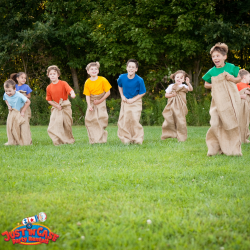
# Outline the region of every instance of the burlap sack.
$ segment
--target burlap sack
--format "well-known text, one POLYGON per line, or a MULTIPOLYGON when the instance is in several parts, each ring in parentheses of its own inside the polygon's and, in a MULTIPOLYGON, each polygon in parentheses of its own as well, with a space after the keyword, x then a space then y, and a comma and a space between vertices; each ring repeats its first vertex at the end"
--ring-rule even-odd
POLYGON ((140 99, 134 102, 135 103, 130 104, 123 102, 121 102, 121 106, 118 123, 118 136, 123 143, 125 144, 134 143, 138 144, 142 144, 144 137, 144 131, 142 125, 140 124, 140 120, 142 108, 142 99, 140 99))
MULTIPOLYGON (((249 128, 250 114, 250 97, 247 93, 246 98, 247 99, 241 99, 241 103, 239 117, 240 122, 241 138, 241 142, 244 143, 248 143, 250 142, 248 139, 248 138, 250 134, 249 128)), ((244 89, 243 89, 239 92, 241 96, 242 95, 245 94, 246 90, 250 91, 250 88, 246 88, 244 89)))
POLYGON ((87 108, 87 110, 85 118, 85 125, 87 129, 90 144, 99 143, 105 143, 107 142, 107 138, 108 132, 104 129, 107 127, 108 123, 108 115, 106 107, 106 100, 105 100, 101 103, 97 105, 94 105, 94 100, 98 100, 102 98, 105 94, 105 92, 99 95, 91 95, 90 97, 91 105, 93 109, 93 111, 89 111, 87 108))
POLYGON ((52 107, 51 109, 51 113, 49 126, 47 130, 49 135, 52 140, 54 145, 56 146, 62 144, 73 144, 75 141, 72 132, 72 123, 73 125, 72 113, 71 104, 69 100, 62 101, 64 100, 62 99, 61 98, 59 103, 63 109, 59 111, 57 108, 52 107))
POLYGON ((23 140, 27 135, 22 131, 21 127, 25 122, 25 118, 21 116, 20 112, 18 110, 14 109, 11 110, 9 110, 9 113, 7 119, 7 125, 6 123, 8 142, 4 144, 7 145, 24 145, 23 140))
POLYGON ((206 138, 206 142, 208 147, 208 151, 207 155, 209 156, 223 153, 227 155, 242 155, 241 150, 241 139, 239 123, 239 114, 241 99, 235 83, 227 81, 225 77, 228 73, 225 72, 215 77, 212 77, 212 100, 210 108, 210 117, 211 115, 210 124, 211 126, 207 133, 206 138))
MULTIPOLYGON (((23 132, 26 136, 23 140, 24 145, 31 145, 32 143, 31 133, 30 128, 31 109, 30 106, 26 109, 24 119, 25 117, 25 122, 22 126, 22 128, 21 126, 23 132)), ((23 95, 27 97, 26 92, 27 91, 24 91, 20 90, 19 92, 23 94, 23 95)), ((19 111, 21 112, 23 108, 19 111)))
POLYGON ((186 94, 188 91, 186 87, 182 86, 180 87, 176 84, 174 84, 172 88, 172 93, 175 92, 177 96, 170 98, 168 98, 168 102, 165 108, 162 113, 164 118, 164 121, 162 127, 162 134, 161 139, 163 140, 169 138, 177 138, 179 142, 180 141, 185 141, 187 138, 187 133, 186 116, 188 112, 188 110, 186 104, 186 94))

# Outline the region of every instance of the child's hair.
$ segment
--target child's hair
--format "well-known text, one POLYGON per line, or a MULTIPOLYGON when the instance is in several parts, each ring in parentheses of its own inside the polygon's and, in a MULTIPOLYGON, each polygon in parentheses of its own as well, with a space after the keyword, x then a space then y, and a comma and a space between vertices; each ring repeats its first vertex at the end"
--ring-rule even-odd
POLYGON ((244 76, 249 74, 250 73, 246 70, 242 69, 239 71, 239 74, 241 78, 241 80, 244 76))
POLYGON ((51 70, 55 70, 58 74, 59 77, 61 75, 60 68, 59 70, 58 66, 54 65, 50 66, 49 66, 47 70, 47 75, 48 77, 51 70))
POLYGON ((170 79, 174 80, 176 75, 180 73, 183 74, 185 80, 187 76, 188 78, 189 76, 186 72, 182 70, 179 70, 177 71, 173 74, 170 75, 170 79))
POLYGON ((9 79, 5 81, 4 84, 4 88, 11 88, 15 89, 16 87, 16 83, 13 79, 9 79))
POLYGON ((224 56, 227 55, 228 51, 228 46, 224 43, 217 43, 211 48, 210 53, 211 55, 216 51, 220 53, 224 56))
POLYGON ((25 74, 27 78, 27 74, 24 72, 19 72, 17 73, 13 73, 10 75, 10 79, 14 80, 18 85, 17 77, 18 79, 21 75, 25 74))
POLYGON ((139 65, 138 61, 134 59, 129 59, 126 64, 127 67, 129 63, 132 62, 136 64, 136 68, 138 69, 139 65))
POLYGON ((97 67, 99 70, 100 66, 100 64, 97 60, 97 62, 92 62, 87 65, 86 68, 87 72, 90 68, 91 67, 97 67))

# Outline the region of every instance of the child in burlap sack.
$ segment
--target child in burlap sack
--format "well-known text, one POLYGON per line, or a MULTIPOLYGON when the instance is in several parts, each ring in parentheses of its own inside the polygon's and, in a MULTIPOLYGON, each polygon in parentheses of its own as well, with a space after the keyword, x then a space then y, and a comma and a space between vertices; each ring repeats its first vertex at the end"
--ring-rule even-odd
POLYGON ((47 76, 50 78, 51 82, 47 87, 46 92, 46 99, 51 106, 52 106, 49 126, 47 131, 55 146, 62 144, 72 144, 75 142, 72 131, 72 126, 73 122, 72 115, 71 103, 68 99, 68 95, 70 94, 72 98, 75 98, 75 93, 73 89, 69 86, 67 82, 58 79, 61 73, 60 70, 56 65, 53 65, 47 68, 47 76))
POLYGON ((86 68, 87 72, 91 77, 85 82, 83 94, 86 95, 86 99, 88 107, 86 112, 85 121, 85 125, 87 129, 90 144, 99 143, 107 143, 107 137, 108 133, 105 129, 108 124, 108 115, 106 105, 106 100, 110 93, 111 86, 107 79, 98 75, 100 66, 99 62, 90 62, 86 68))
POLYGON ((118 87, 121 97, 121 106, 118 123, 118 136, 123 143, 126 144, 133 143, 138 144, 142 144, 144 137, 144 133, 142 125, 140 124, 140 120, 142 108, 142 97, 145 95, 146 91, 144 80, 139 76, 135 73, 138 71, 139 62, 134 59, 130 59, 127 63, 127 69, 126 67, 128 73, 120 75, 117 81, 118 83, 118 87))
POLYGON ((240 118, 241 141, 243 143, 249 143, 250 141, 248 140, 250 133, 249 129, 250 117, 250 85, 249 87, 250 79, 250 74, 247 70, 241 69, 239 72, 240 78, 241 76, 241 82, 239 83, 237 83, 237 87, 240 94, 241 99, 240 118))
POLYGON ((164 121, 162 127, 162 134, 161 139, 163 140, 169 138, 176 138, 180 141, 185 141, 187 138, 187 132, 186 117, 188 110, 186 104, 186 93, 189 91, 193 91, 193 88, 191 84, 188 76, 186 72, 182 70, 177 71, 169 77, 176 82, 174 84, 170 84, 166 90, 165 98, 168 98, 168 103, 163 111, 164 121), (187 85, 182 83, 186 82, 187 85))
POLYGON ((16 91, 16 84, 14 80, 10 79, 6 81, 5 81, 4 85, 5 93, 3 97, 8 107, 9 111, 6 127, 7 127, 7 131, 8 141, 5 145, 31 145, 32 141, 30 135, 31 135, 30 130, 27 130, 27 121, 25 118, 25 114, 27 109, 30 105, 30 101, 27 97, 20 93, 16 91))
POLYGON ((205 88, 212 90, 212 100, 210 108, 210 113, 211 117, 210 122, 211 126, 206 135, 206 141, 208 148, 208 156, 219 154, 234 155, 242 155, 241 150, 241 139, 239 122, 240 98, 236 85, 241 79, 239 75, 239 67, 224 61, 227 59, 228 47, 225 43, 218 43, 210 49, 210 53, 215 66, 208 71, 203 77, 205 88))
MULTIPOLYGON (((27 77, 26 73, 22 72, 17 72, 19 73, 14 73, 10 75, 10 79, 13 79, 16 83, 16 90, 25 96, 29 99, 31 98, 31 94, 32 90, 26 82, 27 77)), ((28 135, 26 138, 27 141, 26 144, 32 144, 30 129, 31 110, 30 106, 26 109, 25 113, 25 117, 24 117, 26 121, 22 128, 26 130, 26 134, 28 135)))

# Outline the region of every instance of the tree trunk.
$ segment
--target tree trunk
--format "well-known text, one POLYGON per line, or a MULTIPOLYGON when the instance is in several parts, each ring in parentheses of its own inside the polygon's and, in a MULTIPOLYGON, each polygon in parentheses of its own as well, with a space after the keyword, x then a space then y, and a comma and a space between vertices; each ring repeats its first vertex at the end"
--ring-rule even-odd
POLYGON ((22 53, 22 57, 21 55, 24 68, 24 71, 27 77, 27 83, 29 86, 29 78, 27 74, 27 68, 28 60, 27 58, 27 62, 25 62, 25 58, 23 54, 22 53))
POLYGON ((200 60, 196 60, 194 63, 194 67, 193 82, 193 87, 195 88, 199 86, 199 82, 200 78, 199 78, 202 68, 202 66, 200 64, 200 60))
POLYGON ((78 93, 79 95, 80 92, 79 85, 78 81, 77 72, 75 68, 71 68, 70 66, 73 81, 74 85, 74 89, 76 94, 78 93))

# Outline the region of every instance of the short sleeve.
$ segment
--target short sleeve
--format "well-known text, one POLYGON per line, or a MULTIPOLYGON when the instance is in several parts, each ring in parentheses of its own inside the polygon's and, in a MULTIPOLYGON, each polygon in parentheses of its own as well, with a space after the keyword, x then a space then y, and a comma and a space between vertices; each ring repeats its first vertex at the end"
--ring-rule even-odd
POLYGON ((69 85, 67 82, 63 81, 64 87, 67 93, 68 96, 72 90, 73 90, 69 85))
POLYGON ((117 81, 119 87, 122 87, 122 82, 121 75, 120 75, 117 81))
POLYGON ((24 103, 29 99, 27 97, 22 94, 20 94, 20 98, 21 98, 23 103, 24 103))
POLYGON ((27 92, 25 93, 29 94, 33 91, 32 90, 29 86, 29 85, 26 86, 26 90, 27 92))
POLYGON ((211 83, 211 77, 212 77, 210 73, 210 71, 208 71, 202 78, 203 80, 209 83, 211 83))
POLYGON ((46 100, 48 101, 52 101, 52 97, 50 92, 49 85, 46 89, 46 100))
POLYGON ((102 80, 103 86, 103 90, 106 92, 108 92, 112 87, 106 78, 103 77, 103 82, 102 80))
POLYGON ((167 94, 171 94, 172 90, 172 88, 173 84, 171 84, 171 86, 170 84, 166 90, 165 90, 167 94))
POLYGON ((240 68, 239 67, 234 65, 233 72, 233 76, 236 77, 238 76, 240 68))
POLYGON ((90 92, 88 86, 88 80, 85 82, 83 94, 87 96, 90 96, 90 92))
POLYGON ((141 77, 140 82, 140 87, 139 94, 144 94, 146 92, 146 88, 144 82, 144 81, 141 77))

